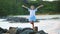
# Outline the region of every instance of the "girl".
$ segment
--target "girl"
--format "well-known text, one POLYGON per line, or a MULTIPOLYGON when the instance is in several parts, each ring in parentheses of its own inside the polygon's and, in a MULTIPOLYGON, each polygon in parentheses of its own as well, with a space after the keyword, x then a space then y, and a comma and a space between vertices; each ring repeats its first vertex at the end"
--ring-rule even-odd
POLYGON ((34 30, 34 23, 36 20, 35 14, 38 8, 43 7, 43 5, 41 5, 36 8, 35 7, 34 5, 31 5, 30 8, 27 7, 23 5, 21 6, 23 7, 27 9, 28 9, 28 10, 30 13, 29 21, 32 25, 34 30))

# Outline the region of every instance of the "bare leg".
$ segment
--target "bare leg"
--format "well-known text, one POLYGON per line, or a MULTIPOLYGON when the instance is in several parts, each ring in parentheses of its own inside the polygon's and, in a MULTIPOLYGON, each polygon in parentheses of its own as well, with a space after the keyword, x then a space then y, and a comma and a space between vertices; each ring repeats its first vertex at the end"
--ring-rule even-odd
POLYGON ((35 22, 31 21, 32 27, 34 30, 34 23, 35 22))

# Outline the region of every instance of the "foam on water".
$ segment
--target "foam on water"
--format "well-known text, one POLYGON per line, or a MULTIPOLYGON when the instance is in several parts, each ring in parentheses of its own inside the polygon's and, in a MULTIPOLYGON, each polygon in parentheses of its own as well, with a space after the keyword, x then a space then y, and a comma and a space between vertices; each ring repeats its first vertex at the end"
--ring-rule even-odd
MULTIPOLYGON (((38 26, 38 30, 43 30, 48 33, 51 34, 60 34, 60 19, 54 19, 52 20, 40 20, 40 22, 39 23, 35 23, 35 26, 38 26)), ((5 29, 5 28, 8 29, 10 28, 8 27, 20 27, 18 28, 22 27, 21 28, 31 27, 32 28, 31 26, 33 26, 29 23, 10 23, 7 21, 8 22, 4 21, 6 22, 2 21, 5 19, 0 19, 0 27, 1 27, 5 29)), ((48 18, 60 17, 60 15, 40 15, 36 16, 37 18, 38 19, 48 19, 46 18, 50 19, 48 18)), ((17 17, 24 17, 28 18, 28 16, 14 16, 17 17)))

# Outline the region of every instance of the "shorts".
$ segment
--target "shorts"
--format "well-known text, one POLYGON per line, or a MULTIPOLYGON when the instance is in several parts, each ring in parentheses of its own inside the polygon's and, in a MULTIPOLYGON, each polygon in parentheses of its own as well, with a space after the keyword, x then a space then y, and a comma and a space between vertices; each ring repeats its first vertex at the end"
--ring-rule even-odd
POLYGON ((34 21, 35 22, 36 21, 36 17, 34 16, 30 16, 29 19, 29 21, 34 21))

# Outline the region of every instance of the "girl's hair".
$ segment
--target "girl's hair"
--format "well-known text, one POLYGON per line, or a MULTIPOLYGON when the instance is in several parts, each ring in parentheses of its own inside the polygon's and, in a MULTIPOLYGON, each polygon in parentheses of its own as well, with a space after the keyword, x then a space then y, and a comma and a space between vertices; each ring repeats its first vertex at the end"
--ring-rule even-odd
POLYGON ((35 5, 31 5, 29 6, 33 6, 35 5))
POLYGON ((34 6, 36 9, 36 6, 35 5, 31 5, 29 6, 34 6))

